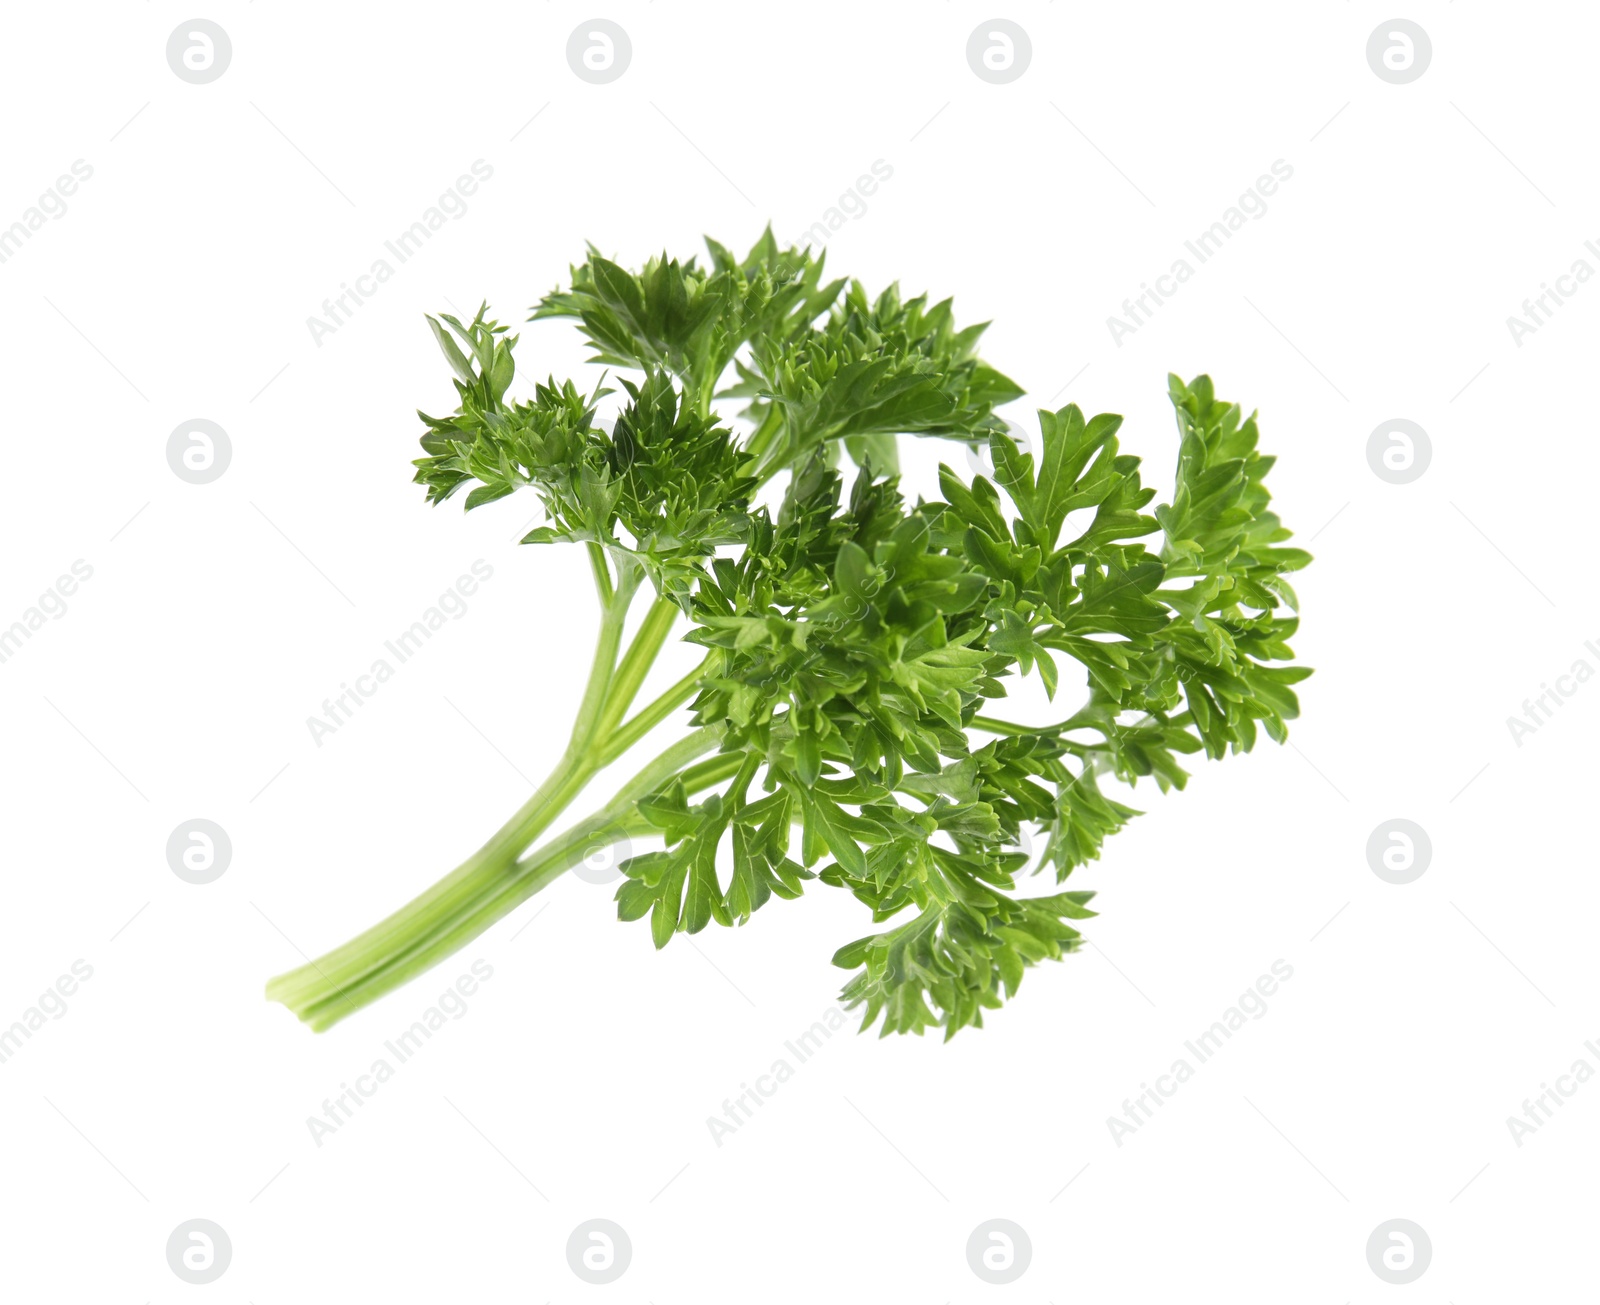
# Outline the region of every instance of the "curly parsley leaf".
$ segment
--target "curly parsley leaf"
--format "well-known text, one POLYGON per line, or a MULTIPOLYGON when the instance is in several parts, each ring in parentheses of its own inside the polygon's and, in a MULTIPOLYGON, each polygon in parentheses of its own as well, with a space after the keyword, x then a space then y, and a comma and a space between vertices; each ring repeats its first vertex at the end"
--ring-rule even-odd
POLYGON ((513 400, 517 338, 485 314, 427 319, 453 377, 455 411, 427 416, 414 476, 433 504, 465 492, 467 510, 531 489, 545 518, 523 542, 583 544, 600 598, 600 629, 590 681, 570 689, 577 715, 560 768, 509 823, 450 878, 371 932, 271 985, 313 1027, 325 1027, 461 945, 598 845, 650 840, 621 865, 618 916, 648 922, 655 946, 715 925, 744 926, 767 904, 818 886, 846 890, 882 928, 837 950, 845 1000, 883 1033, 959 1032, 1015 994, 1029 968, 1077 950, 1090 891, 1025 892, 1018 876, 1051 871, 1059 887, 1135 816, 1126 788, 1183 789, 1186 758, 1250 750, 1260 732, 1283 741, 1306 669, 1292 664, 1298 601, 1286 577, 1309 562, 1272 509, 1256 417, 1216 398, 1209 377, 1168 381, 1181 439, 1172 499, 1157 506, 1114 414, 1087 415, 1075 404, 1038 413, 1037 453, 1020 446, 996 411, 1022 391, 976 352, 984 326, 958 327, 951 303, 824 278, 822 257, 778 245, 768 230, 742 260, 713 240, 705 262, 659 255, 632 271, 591 248, 532 318, 573 320, 619 389, 549 379, 513 400), (898 481, 898 439, 906 434, 989 448, 993 477, 939 469, 939 500, 907 502, 898 481), (553 838, 546 832, 589 781, 674 717, 684 731, 594 814, 553 838), (666 638, 680 627, 704 657, 693 673, 641 708, 633 702, 666 638), (1035 673, 1062 720, 1031 724, 1004 716, 1008 681, 1035 673), (621 409, 609 427, 596 419, 599 401, 620 391, 621 409), (624 640, 635 598, 650 606, 624 640))

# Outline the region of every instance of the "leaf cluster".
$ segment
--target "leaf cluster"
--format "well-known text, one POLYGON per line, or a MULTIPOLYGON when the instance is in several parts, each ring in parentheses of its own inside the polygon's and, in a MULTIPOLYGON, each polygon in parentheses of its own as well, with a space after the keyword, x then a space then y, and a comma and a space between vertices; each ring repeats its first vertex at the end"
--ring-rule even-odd
POLYGON ((1271 509, 1255 416, 1215 398, 1210 378, 1168 379, 1181 441, 1173 493, 1163 505, 1119 442, 1120 417, 1040 410, 1036 453, 1013 439, 994 409, 1022 392, 975 352, 983 327, 956 328, 951 304, 822 279, 822 261, 806 250, 780 250, 768 232, 743 261, 712 241, 708 264, 658 257, 631 273, 593 251, 533 315, 576 318, 599 363, 639 373, 611 432, 595 425, 596 392, 549 380, 526 403, 506 400, 516 339, 486 317, 432 323, 456 376, 457 412, 427 423, 416 478, 438 502, 470 483, 469 509, 528 485, 542 498, 547 520, 526 542, 585 541, 640 569, 689 616, 689 639, 708 653, 691 704, 693 728, 718 730, 726 781, 701 794, 679 777, 637 805, 665 846, 628 860, 616 901, 622 919, 648 919, 656 946, 712 924, 741 925, 772 898, 798 898, 809 883, 845 888, 889 928, 840 947, 834 962, 855 972, 843 994, 886 1034, 940 1027, 948 1038, 1014 993, 1030 966, 1075 950, 1091 892, 1020 893, 1017 879, 1031 864, 1062 882, 1138 812, 1103 791, 1103 779, 1182 789, 1189 755, 1249 751, 1259 730, 1282 742, 1306 669, 1290 665, 1298 602, 1285 576, 1309 562, 1271 509), (898 487, 895 438, 906 433, 986 445, 995 473, 967 478, 941 465, 939 500, 906 502, 898 487), (1012 678, 1037 673, 1052 702, 1066 679, 1080 700, 1061 721, 1032 725, 995 716, 1012 678), (718 396, 742 400, 748 432, 737 436, 711 409, 718 396), (756 496, 765 484, 783 484, 772 507, 756 496), (856 465, 847 490, 841 451, 856 465))

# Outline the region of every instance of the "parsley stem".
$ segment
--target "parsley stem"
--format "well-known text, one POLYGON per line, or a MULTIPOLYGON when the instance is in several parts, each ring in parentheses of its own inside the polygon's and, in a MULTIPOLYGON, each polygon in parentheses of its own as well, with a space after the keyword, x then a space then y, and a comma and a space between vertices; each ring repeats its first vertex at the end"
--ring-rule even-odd
POLYGON ((613 587, 609 567, 605 557, 604 550, 600 544, 590 541, 586 546, 597 590, 603 607, 609 605, 613 596, 613 587))
POLYGON ((603 607, 601 626, 590 674, 572 731, 572 746, 581 750, 586 748, 598 730, 617 667, 617 660, 627 614, 643 574, 635 569, 619 574, 617 587, 603 607))
POLYGON ((970 727, 993 734, 1005 736, 1018 736, 1042 732, 1040 727, 1019 725, 983 715, 974 715, 970 722, 970 727))
MULTIPOLYGON (((495 873, 514 861, 561 815, 604 763, 597 760, 598 715, 612 682, 626 614, 639 581, 636 572, 625 579, 606 605, 589 679, 567 749, 551 775, 527 801, 474 855, 411 904, 444 907, 468 890, 460 888, 480 869, 495 873)), ((357 976, 370 962, 371 951, 410 925, 396 914, 315 962, 316 977, 306 976, 308 982, 339 984, 357 976)))
POLYGON ((604 807, 529 855, 508 865, 463 867, 441 882, 456 881, 460 891, 447 900, 434 900, 431 889, 390 917, 387 937, 364 951, 365 965, 352 977, 343 981, 329 974, 319 961, 269 983, 268 996, 284 1002, 317 1032, 329 1027, 456 952, 595 850, 650 831, 650 824, 637 814, 636 802, 668 783, 686 764, 719 745, 721 730, 706 727, 675 743, 639 771, 604 807), (308 969, 314 972, 305 981, 290 984, 308 969))
POLYGON ((601 765, 608 765, 618 758, 696 693, 713 660, 713 655, 709 655, 676 683, 608 736, 601 759, 601 765))
POLYGON ((762 422, 745 442, 744 451, 750 467, 757 467, 772 441, 785 424, 781 404, 773 403, 768 408, 762 422))
MULTIPOLYGON (((267 995, 286 1004, 315 1029, 324 1029, 453 953, 573 865, 598 838, 607 845, 650 829, 637 813, 636 802, 670 780, 688 762, 717 746, 720 728, 699 728, 647 765, 608 804, 528 857, 527 850, 566 810, 597 772, 614 762, 693 694, 704 663, 624 725, 619 723, 659 653, 678 610, 672 602, 657 598, 628 648, 620 653, 625 621, 643 575, 636 569, 621 569, 614 588, 602 555, 596 564, 596 581, 604 600, 601 627, 588 680, 566 750, 551 775, 505 825, 457 869, 384 920, 320 958, 270 981, 267 995)), ((710 783, 725 776, 712 768, 710 783)))
POLYGON ((1034 735, 1051 737, 1054 743, 1073 755, 1083 758, 1101 749, 1103 745, 1084 744, 1062 737, 1062 732, 1071 728, 1100 728, 1094 722, 1085 722, 1075 725, 1072 719, 1053 725, 1025 726, 982 715, 973 715, 969 727, 992 734, 1011 737, 1034 735))
POLYGON ((504 874, 520 853, 567 807, 591 776, 593 768, 571 762, 569 754, 527 803, 482 847, 457 868, 398 911, 326 955, 271 981, 267 994, 297 1008, 300 991, 341 990, 359 981, 403 941, 415 939, 419 921, 452 915, 480 894, 484 883, 504 874))
POLYGON ((597 724, 597 733, 610 736, 623 718, 660 651, 676 617, 681 613, 677 604, 666 598, 657 598, 648 611, 640 628, 611 677, 605 702, 597 724))

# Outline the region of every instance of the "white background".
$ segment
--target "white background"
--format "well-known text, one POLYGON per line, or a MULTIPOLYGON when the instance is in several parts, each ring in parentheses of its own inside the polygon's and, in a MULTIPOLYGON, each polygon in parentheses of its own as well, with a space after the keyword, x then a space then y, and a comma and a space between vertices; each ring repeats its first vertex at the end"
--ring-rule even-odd
MULTIPOLYGON (((1033 62, 1007 86, 974 76, 965 43, 991 9, 966 3, 697 6, 663 2, 605 9, 632 37, 626 75, 591 86, 567 67, 567 35, 593 12, 570 3, 436 7, 218 3, 203 11, 232 37, 232 64, 208 86, 180 81, 164 57, 182 5, 8 6, 0 62, 0 226, 16 221, 79 158, 94 174, 0 269, 8 504, 0 518, 0 626, 19 618, 79 558, 94 575, 0 670, 5 826, 0 1026, 82 958, 94 975, 1 1069, 0 1299, 73 1302, 898 1300, 1510 1301, 1588 1296, 1600 1084, 1586 1084, 1519 1148, 1505 1122, 1581 1057, 1598 1068, 1591 742, 1600 685, 1586 685, 1519 748, 1505 722, 1600 639, 1591 593, 1596 289, 1586 286, 1518 348, 1505 322, 1600 237, 1593 149, 1595 15, 1575 6, 1415 3, 1433 63, 1409 86, 1381 81, 1364 53, 1386 4, 1010 5, 1033 62), (804 231, 880 158, 894 174, 827 243, 830 270, 954 298, 962 322, 993 320, 984 353, 1034 399, 1126 414, 1123 442, 1166 493, 1176 445, 1163 377, 1209 370, 1221 394, 1260 409, 1277 506, 1318 560, 1299 580, 1308 681, 1291 746, 1199 766, 1186 793, 1135 795, 1146 812, 1071 884, 1101 891, 1084 953, 1032 972, 1014 1003, 953 1041, 835 1037, 719 1148, 705 1124, 835 1000, 831 951, 870 927, 859 903, 825 888, 654 954, 644 925, 617 925, 609 889, 566 879, 431 974, 320 1037, 262 998, 263 980, 347 938, 451 868, 514 808, 559 755, 595 624, 581 555, 512 545, 532 506, 428 510, 409 478, 420 408, 449 408, 453 392, 421 314, 490 304, 516 323, 591 242, 624 261, 804 231), (336 735, 314 746, 305 722, 480 557, 494 579, 336 735), (477 958, 495 974, 448 1027, 320 1148, 305 1124, 477 958), (1281 158, 1294 177, 1144 328, 1116 344, 1105 322, 1281 158), (467 208, 319 347, 306 322, 480 158, 494 170, 467 208), (1114 1143, 1107 1122, 1280 957, 1294 978, 1136 1134, 1114 1143), (233 1263, 212 1286, 180 1283, 165 1262, 168 1233, 197 1216, 228 1230, 233 1263), (627 1229, 633 1263, 614 1285, 592 1287, 567 1268, 567 1235, 594 1216, 627 1229), (234 859, 213 885, 181 883, 166 865, 168 833, 195 816, 227 829, 234 859), (166 465, 168 434, 194 416, 227 430, 233 462, 211 485, 184 484, 166 465), (991 1217, 1027 1230, 1032 1264, 1012 1286, 989 1286, 967 1268, 967 1236, 991 1217), (1367 1266, 1368 1234, 1395 1217, 1428 1231, 1433 1263, 1411 1286, 1389 1286, 1367 1266), (1433 462, 1413 484, 1385 484, 1367 465, 1369 433, 1398 416, 1430 433, 1433 462), (1395 816, 1428 830, 1432 864, 1405 887, 1372 873, 1366 839, 1395 816)), ((520 376, 594 376, 568 323, 523 328, 520 376)), ((914 489, 963 451, 924 445, 905 453, 914 489)), ((658 668, 664 685, 690 663, 679 647, 658 668)))

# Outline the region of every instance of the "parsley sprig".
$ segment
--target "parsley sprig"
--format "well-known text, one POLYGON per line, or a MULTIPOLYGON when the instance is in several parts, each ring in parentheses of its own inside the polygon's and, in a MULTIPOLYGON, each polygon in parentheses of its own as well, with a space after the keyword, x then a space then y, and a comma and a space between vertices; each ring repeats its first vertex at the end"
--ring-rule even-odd
POLYGON ((994 409, 1023 392, 975 352, 984 327, 956 328, 950 304, 823 278, 823 257, 777 246, 769 230, 742 261, 711 240, 706 263, 660 257, 631 272, 593 250, 532 317, 573 319, 626 396, 611 430, 595 418, 605 386, 586 393, 552 378, 512 401, 515 337, 490 317, 428 319, 455 377, 456 411, 429 417, 414 478, 437 504, 465 490, 469 510, 528 487, 545 509, 525 544, 580 543, 587 552, 600 604, 595 657, 564 755, 549 779, 500 831, 451 875, 365 934, 269 984, 269 993, 321 1030, 413 977, 470 941, 599 846, 649 838, 662 845, 626 860, 616 902, 622 920, 647 920, 656 947, 712 924, 741 926, 774 898, 795 899, 812 884, 847 889, 884 928, 837 949, 834 963, 853 972, 842 995, 884 1034, 976 1026, 1018 988, 1028 967, 1077 949, 1092 892, 1019 893, 1018 876, 1049 869, 1059 886, 1137 813, 1102 784, 1185 786, 1184 757, 1249 751, 1261 730, 1281 743, 1307 669, 1290 665, 1298 602, 1285 577, 1309 561, 1271 510, 1255 417, 1215 397, 1209 377, 1168 380, 1181 438, 1172 502, 1154 507, 1136 457, 1120 451, 1120 417, 1041 410, 1037 459, 1010 436, 994 409), (931 436, 987 448, 996 472, 967 479, 941 465, 939 501, 907 502, 897 485, 899 436, 931 436), (590 781, 675 719, 680 733, 595 812, 546 838, 590 781), (1051 701, 1078 674, 1082 701, 1061 721, 1025 724, 1002 716, 1007 679, 1037 673, 1051 701), (674 634, 705 651, 692 672, 642 707, 635 701, 659 652, 674 634), (742 404, 738 432, 712 404, 725 398, 742 404), (625 647, 625 623, 637 603, 646 609, 625 647))

